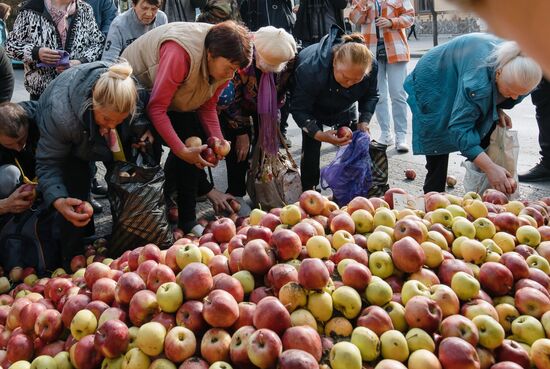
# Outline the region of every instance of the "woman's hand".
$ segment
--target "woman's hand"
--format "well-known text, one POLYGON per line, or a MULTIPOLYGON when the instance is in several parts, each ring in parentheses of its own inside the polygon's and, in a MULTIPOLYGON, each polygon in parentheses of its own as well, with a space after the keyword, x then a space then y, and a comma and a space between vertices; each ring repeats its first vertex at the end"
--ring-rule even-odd
POLYGON ((200 154, 202 150, 206 149, 208 145, 203 145, 199 147, 186 147, 181 151, 174 154, 179 158, 190 164, 195 165, 198 169, 203 169, 206 167, 214 167, 214 165, 203 159, 200 154))
POLYGON ((233 212, 228 200, 235 199, 232 195, 221 192, 214 188, 206 195, 212 204, 214 209, 216 213, 220 213, 223 211, 233 212))
POLYGON ((341 146, 349 144, 351 142, 351 138, 339 138, 336 134, 337 130, 331 130, 327 131, 319 131, 316 133, 314 138, 319 141, 323 142, 327 142, 332 144, 336 146, 341 146))
POLYGON ((14 214, 21 213, 25 211, 31 207, 34 201, 34 191, 23 191, 23 185, 17 189, 8 197, 0 201, 0 214, 6 214, 10 213, 14 214))
POLYGON ((512 129, 512 122, 510 116, 505 113, 502 109, 499 109, 497 110, 499 119, 498 121, 498 125, 504 128, 510 129, 511 127, 512 129))
POLYGON ((132 143, 132 147, 137 149, 144 150, 148 144, 152 144, 154 141, 154 137, 150 130, 147 130, 140 138, 138 142, 133 144, 132 143))
POLYGON ((74 208, 82 203, 83 201, 79 199, 73 198, 57 198, 53 203, 53 205, 62 216, 68 221, 77 227, 83 227, 87 225, 93 217, 88 214, 77 213, 74 208))
POLYGON ((39 49, 38 54, 40 61, 47 64, 56 64, 61 58, 61 56, 58 51, 45 47, 43 47, 39 49))
POLYGON ((243 134, 236 137, 235 149, 236 151, 237 162, 241 162, 247 159, 248 157, 249 150, 250 146, 250 140, 248 134, 243 134))
POLYGON ((380 28, 391 28, 393 24, 392 21, 384 17, 378 17, 375 22, 375 25, 380 28))
POLYGON ((483 152, 475 158, 473 162, 486 174, 490 184, 495 189, 507 194, 511 194, 515 192, 517 188, 517 184, 510 173, 504 168, 494 163, 486 153, 483 152))

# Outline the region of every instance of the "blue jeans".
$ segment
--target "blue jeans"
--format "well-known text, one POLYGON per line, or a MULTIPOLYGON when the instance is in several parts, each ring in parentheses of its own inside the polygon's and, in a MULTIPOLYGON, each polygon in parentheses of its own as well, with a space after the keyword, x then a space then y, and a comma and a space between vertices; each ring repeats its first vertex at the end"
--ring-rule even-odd
POLYGON ((16 190, 20 183, 21 172, 15 165, 8 164, 0 166, 0 199, 4 199, 8 197, 16 190))

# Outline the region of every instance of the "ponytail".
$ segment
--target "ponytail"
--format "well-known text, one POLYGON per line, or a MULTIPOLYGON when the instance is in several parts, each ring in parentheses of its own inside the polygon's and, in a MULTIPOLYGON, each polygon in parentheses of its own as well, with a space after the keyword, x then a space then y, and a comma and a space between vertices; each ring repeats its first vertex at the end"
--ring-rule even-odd
POLYGON ((129 63, 125 61, 120 62, 112 65, 107 71, 103 73, 95 84, 93 89, 92 100, 94 106, 99 106, 110 109, 118 113, 127 113, 134 114, 136 108, 137 96, 137 90, 136 85, 132 77, 132 68, 129 63))
POLYGON ((533 59, 522 54, 522 52, 518 44, 512 41, 506 41, 498 45, 490 57, 491 63, 495 71, 500 71, 501 78, 509 83, 512 83, 518 86, 522 86, 530 90, 537 86, 542 78, 542 72, 540 67, 533 59))
POLYGON ((366 71, 365 74, 368 75, 371 71, 374 57, 373 55, 367 46, 364 37, 359 33, 355 33, 342 36, 342 42, 333 48, 333 64, 342 63, 350 63, 354 65, 359 65, 364 67, 366 71))

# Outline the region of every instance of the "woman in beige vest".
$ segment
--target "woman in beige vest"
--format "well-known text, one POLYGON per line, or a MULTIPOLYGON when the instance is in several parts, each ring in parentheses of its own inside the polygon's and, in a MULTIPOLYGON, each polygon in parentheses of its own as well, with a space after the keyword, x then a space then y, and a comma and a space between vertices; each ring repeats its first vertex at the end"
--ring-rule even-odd
POLYGON ((151 90, 151 96, 147 110, 154 125, 161 137, 171 150, 166 166, 175 170, 179 214, 178 227, 186 233, 202 234, 203 228, 197 224, 195 211, 196 197, 201 170, 207 166, 213 166, 199 155, 203 147, 188 147, 183 143, 188 137, 197 136, 204 138, 213 136, 222 138, 216 107, 219 95, 238 69, 246 67, 251 62, 253 49, 250 34, 247 29, 230 20, 216 25, 197 23, 171 23, 154 29, 132 43, 124 52, 122 56, 130 62, 140 83, 151 90))

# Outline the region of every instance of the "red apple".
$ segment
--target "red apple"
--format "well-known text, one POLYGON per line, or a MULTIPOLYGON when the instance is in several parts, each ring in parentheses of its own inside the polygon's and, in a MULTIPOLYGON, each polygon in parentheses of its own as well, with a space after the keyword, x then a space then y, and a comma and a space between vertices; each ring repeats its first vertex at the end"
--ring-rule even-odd
POLYGON ((226 242, 230 241, 232 237, 236 235, 236 228, 234 223, 231 219, 227 218, 220 218, 212 223, 211 228, 212 233, 215 239, 219 243, 226 242))
POLYGON ((101 278, 110 278, 111 274, 111 269, 106 265, 102 263, 98 262, 94 262, 89 265, 86 269, 84 276, 88 288, 92 289, 94 283, 101 278))
POLYGON ((494 296, 502 296, 508 293, 512 289, 514 282, 514 278, 512 273, 505 265, 495 262, 485 262, 480 269, 478 278, 483 289, 491 295, 494 296))
POLYGON ((274 232, 277 226, 281 224, 281 222, 280 217, 274 214, 270 213, 263 215, 258 225, 262 227, 265 227, 269 229, 273 232, 274 232))
POLYGON ((257 303, 253 318, 253 323, 256 328, 266 328, 282 336, 285 330, 291 326, 290 314, 283 304, 276 297, 268 296, 257 303))
POLYGON ((185 327, 178 326, 171 329, 166 336, 164 346, 165 357, 174 363, 179 363, 184 361, 189 358, 195 353, 197 344, 195 335, 192 331, 185 327))
POLYGON ((498 362, 508 361, 509 362, 513 362, 519 365, 524 369, 529 369, 531 366, 530 358, 528 352, 519 344, 513 340, 505 339, 501 345, 495 349, 495 357, 498 362))
POLYGON ((128 304, 136 292, 146 289, 146 284, 137 273, 133 272, 127 272, 122 275, 119 279, 116 286, 115 291, 115 299, 119 304, 126 305, 128 304))
POLYGON ((316 227, 310 223, 304 220, 298 223, 292 227, 292 232, 294 232, 300 239, 302 245, 306 245, 308 240, 312 237, 318 235, 318 231, 316 227))
POLYGON ((451 285, 452 278, 454 274, 460 271, 464 272, 473 276, 473 272, 472 271, 465 262, 459 259, 445 259, 440 265, 438 271, 438 276, 441 282, 442 283, 449 286, 451 285))
POLYGON ((330 276, 326 267, 324 263, 320 259, 312 258, 307 258, 302 261, 298 273, 298 280, 301 285, 305 288, 310 290, 321 289, 326 286, 329 281, 330 276))
POLYGON ((201 357, 211 364, 217 361, 223 361, 228 362, 231 342, 231 337, 228 332, 220 328, 211 328, 203 335, 200 346, 201 357))
POLYGON ((232 327, 234 331, 244 326, 253 326, 253 318, 255 310, 257 305, 255 303, 249 302, 244 301, 239 303, 239 317, 232 327))
POLYGON ((496 228, 497 232, 501 231, 509 233, 515 236, 516 232, 519 227, 519 222, 518 217, 514 214, 510 212, 504 212, 496 215, 493 222, 496 228))
POLYGON ((199 301, 190 300, 183 303, 178 310, 176 314, 176 319, 177 325, 187 327, 197 335, 201 332, 206 328, 206 323, 202 315, 203 307, 203 303, 199 301))
POLYGON ((104 311, 105 311, 110 307, 105 302, 98 300, 92 300, 86 307, 86 309, 91 311, 93 313, 97 320, 99 320, 100 316, 102 315, 104 311))
POLYGON ((412 328, 419 328, 431 334, 435 332, 438 329, 442 319, 442 313, 441 309, 436 302, 429 298, 424 296, 414 296, 405 304, 405 318, 409 327, 412 328))
POLYGON ((331 219, 329 218, 329 226, 332 233, 334 233, 339 230, 346 230, 351 234, 355 234, 355 223, 349 214, 344 212, 340 212, 342 213, 338 214, 331 219))
POLYGON ((515 305, 521 314, 530 315, 538 319, 542 316, 545 312, 550 310, 550 299, 548 295, 534 288, 529 287, 525 287, 516 291, 515 296, 515 305))
POLYGON ((178 369, 209 369, 209 365, 208 362, 197 356, 193 356, 183 362, 178 369))
POLYGON ((23 332, 27 334, 34 332, 34 327, 36 320, 42 311, 44 311, 48 308, 43 304, 38 302, 36 302, 24 306, 21 310, 20 314, 20 318, 21 324, 20 326, 23 332))
POLYGON ((213 289, 213 281, 211 273, 207 266, 201 263, 193 262, 184 267, 182 271, 178 275, 176 282, 182 287, 185 299, 202 299, 213 289))
MULTIPOLYGON (((273 251, 267 242, 262 239, 254 239, 246 244, 243 251, 241 263, 243 268, 257 275, 265 275, 275 263, 275 257, 273 251)), ((250 241, 250 236, 247 237, 250 241)), ((248 233, 250 232, 251 228, 248 233)))
POLYGON ((337 251, 330 259, 337 265, 341 260, 346 259, 352 259, 363 265, 368 266, 368 255, 366 250, 359 246, 353 243, 346 243, 340 247, 337 251))
POLYGON ((439 360, 445 369, 480 369, 479 358, 475 349, 471 344, 457 337, 449 337, 442 340, 439 346, 438 355, 439 360))
POLYGON ((153 317, 156 313, 161 312, 156 299, 156 295, 154 292, 147 290, 141 290, 134 294, 130 302, 129 307, 129 318, 133 325, 139 327, 145 323, 149 322, 153 317))
POLYGON ((101 365, 102 358, 101 354, 95 349, 94 344, 95 339, 94 335, 87 335, 78 341, 71 349, 71 361, 77 369, 94 369, 101 365))
POLYGON ((469 343, 473 346, 476 346, 479 340, 479 333, 477 328, 475 324, 469 319, 461 315, 456 314, 448 317, 443 320, 440 327, 439 331, 443 338, 452 337, 458 337, 464 340, 469 343))
POLYGON ((392 247, 392 259, 396 267, 400 270, 409 273, 413 273, 421 269, 425 262, 426 258, 424 251, 417 241, 411 237, 408 236, 395 242, 392 247))
POLYGON ((283 369, 318 369, 319 365, 316 359, 309 353, 302 350, 294 349, 290 349, 282 352, 279 357, 278 364, 278 368, 283 369))
POLYGON ((256 330, 249 338, 249 344, 247 350, 250 361, 256 366, 262 369, 267 369, 273 367, 276 363, 282 351, 282 342, 278 335, 273 331, 264 328, 256 330))
POLYGON ((357 320, 357 326, 365 327, 370 329, 374 332, 379 336, 385 332, 394 329, 393 323, 390 316, 384 309, 376 305, 372 305, 362 310, 357 320))
POLYGON ((200 154, 203 159, 212 164, 215 166, 218 164, 219 160, 216 155, 214 151, 210 148, 204 148, 206 149, 202 150, 200 154))
POLYGON ((202 314, 204 319, 210 326, 218 328, 227 328, 234 324, 238 317, 239 312, 238 303, 231 294, 223 290, 213 290, 204 300, 204 304, 202 314))
POLYGON ((405 175, 406 179, 410 180, 414 180, 416 177, 416 172, 412 169, 408 169, 406 170, 405 171, 405 175))
POLYGON ((316 330, 308 326, 295 326, 287 329, 282 337, 283 350, 296 349, 305 351, 312 355, 317 362, 321 360, 322 354, 322 347, 321 338, 316 330))
POLYGON ((511 271, 515 281, 517 281, 524 278, 528 278, 529 274, 529 267, 525 260, 519 253, 515 252, 507 252, 502 254, 500 259, 500 263, 504 265, 511 271))
POLYGON ((173 271, 169 266, 162 264, 158 264, 149 272, 147 280, 147 288, 155 293, 159 287, 163 284, 169 282, 175 282, 176 278, 173 271))
POLYGON ((285 261, 297 258, 300 253, 302 246, 302 242, 299 236, 294 232, 290 230, 285 229, 281 229, 274 232, 272 236, 272 243, 275 248, 277 255, 277 260, 285 261))
POLYGON ((118 357, 126 352, 129 344, 129 330, 125 323, 116 319, 109 320, 102 324, 97 331, 94 338, 94 345, 97 351, 102 355, 108 358, 114 358, 118 357))
POLYGON ((394 227, 394 236, 397 241, 408 236, 412 237, 415 240, 419 243, 425 242, 426 237, 422 229, 420 224, 416 221, 410 218, 404 218, 397 221, 394 227))
POLYGON ((342 126, 337 129, 337 137, 342 139, 351 140, 352 138, 353 133, 351 129, 349 127, 345 126, 342 126))
POLYGON ((105 302, 106 304, 111 305, 115 298, 115 290, 117 283, 113 280, 109 278, 99 278, 94 284, 92 288, 92 300, 99 300, 105 302))
POLYGON ((320 215, 323 211, 325 204, 326 200, 319 192, 312 190, 307 190, 301 194, 299 200, 300 206, 308 215, 313 216, 320 215))
POLYGON ((90 218, 92 217, 94 212, 93 208, 90 203, 86 201, 82 201, 80 204, 74 207, 74 211, 79 214, 86 214, 90 218))
POLYGON ((255 327, 247 325, 241 327, 234 332, 231 338, 230 347, 229 353, 231 361, 236 367, 241 368, 252 368, 253 366, 248 356, 247 349, 250 335, 255 332, 255 327))
POLYGON ((277 264, 271 267, 267 275, 267 281, 270 287, 274 289, 276 294, 286 283, 293 281, 298 283, 298 271, 292 266, 288 264, 277 264))

